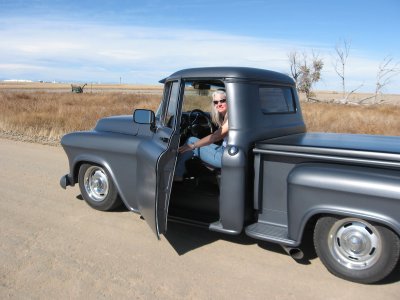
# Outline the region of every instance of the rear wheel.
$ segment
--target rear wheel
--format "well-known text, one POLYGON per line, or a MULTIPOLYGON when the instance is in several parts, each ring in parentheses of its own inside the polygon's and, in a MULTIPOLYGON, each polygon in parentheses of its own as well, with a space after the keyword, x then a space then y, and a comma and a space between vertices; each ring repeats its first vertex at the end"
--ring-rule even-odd
POLYGON ((79 170, 78 180, 81 194, 85 201, 93 208, 103 211, 108 211, 116 208, 122 204, 120 199, 116 188, 109 174, 105 169, 98 165, 88 164, 82 164, 79 170))
POLYGON ((343 218, 328 216, 319 219, 316 225, 314 233, 314 244, 318 255, 323 263, 331 273, 339 277, 352 281, 362 283, 372 283, 381 280, 391 273, 398 261, 400 250, 400 244, 399 237, 391 230, 381 225, 371 223, 361 219, 353 218, 343 218))

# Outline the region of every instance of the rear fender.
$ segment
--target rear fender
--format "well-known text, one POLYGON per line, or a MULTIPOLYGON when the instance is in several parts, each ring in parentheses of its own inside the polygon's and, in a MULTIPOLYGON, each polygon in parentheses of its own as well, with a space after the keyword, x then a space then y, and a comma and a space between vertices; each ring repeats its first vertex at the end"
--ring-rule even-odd
POLYGON ((310 163, 297 165, 290 173, 288 177, 288 234, 290 239, 300 241, 306 224, 312 217, 321 214, 331 214, 343 216, 360 218, 386 225, 400 235, 400 172, 386 169, 366 168, 357 166, 310 163))

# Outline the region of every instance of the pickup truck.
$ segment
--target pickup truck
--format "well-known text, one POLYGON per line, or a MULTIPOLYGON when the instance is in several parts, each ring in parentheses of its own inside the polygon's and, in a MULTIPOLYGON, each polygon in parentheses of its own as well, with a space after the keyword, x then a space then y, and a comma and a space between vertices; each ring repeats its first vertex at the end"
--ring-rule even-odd
POLYGON ((104 211, 123 205, 143 218, 158 237, 166 232, 168 221, 177 221, 230 235, 245 234, 252 238, 279 244, 294 258, 302 258, 302 252, 299 248, 307 235, 311 236, 317 255, 329 271, 336 276, 359 283, 370 283, 381 281, 396 269, 400 251, 400 137, 322 133, 307 133, 294 80, 283 74, 263 69, 234 67, 211 67, 181 70, 160 81, 164 86, 163 96, 157 112, 137 108, 132 115, 106 117, 99 120, 93 130, 66 134, 60 141, 69 159, 69 173, 61 177, 60 184, 64 188, 78 184, 83 198, 93 208, 104 211), (182 183, 173 181, 178 153, 177 149, 191 136, 204 137, 216 129, 210 118, 211 93, 219 89, 226 90, 228 110, 229 131, 220 169, 213 168, 194 158, 186 162, 187 173, 182 183))

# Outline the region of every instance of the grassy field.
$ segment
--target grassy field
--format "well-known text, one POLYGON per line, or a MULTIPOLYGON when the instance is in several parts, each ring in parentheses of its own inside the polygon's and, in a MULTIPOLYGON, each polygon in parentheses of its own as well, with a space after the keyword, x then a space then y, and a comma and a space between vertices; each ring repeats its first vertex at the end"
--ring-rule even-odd
MULTIPOLYGON (((51 83, 29 82, 0 82, 0 91, 48 91, 71 92, 71 84, 63 83, 51 83)), ((157 92, 162 91, 163 86, 162 84, 156 85, 139 85, 117 84, 96 84, 88 83, 84 88, 84 93, 115 92, 124 92, 126 93, 142 91, 149 92, 157 92)), ((77 83, 73 85, 83 86, 83 83, 77 83)))
MULTIPOLYGON (((24 83, 2 83, 0 87, 0 136, 51 144, 58 144, 61 136, 68 132, 93 128, 100 117, 122 114, 131 114, 135 108, 146 108, 155 110, 159 104, 162 92, 162 86, 97 85, 90 87, 86 86, 83 94, 72 94, 70 85, 64 84, 24 83)), ((322 103, 302 103, 303 114, 308 131, 348 133, 378 134, 389 135, 400 135, 400 105, 392 105, 400 103, 400 95, 389 95, 388 98, 392 104, 383 104, 371 106, 358 106, 322 103)), ((324 99, 334 99, 340 97, 334 92, 320 92, 315 96, 324 99)), ((354 99, 369 96, 362 94, 356 94, 354 99)))

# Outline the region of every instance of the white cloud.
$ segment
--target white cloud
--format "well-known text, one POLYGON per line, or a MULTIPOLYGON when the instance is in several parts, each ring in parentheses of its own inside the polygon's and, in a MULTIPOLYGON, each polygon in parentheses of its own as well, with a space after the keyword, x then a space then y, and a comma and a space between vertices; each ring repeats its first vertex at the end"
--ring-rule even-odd
MULTIPOLYGON (((299 42, 257 38, 214 32, 195 30, 125 26, 111 26, 87 24, 24 20, 1 20, 0 32, 3 42, 0 47, 0 55, 7 64, 0 65, 0 80, 21 75, 21 77, 32 76, 34 80, 40 79, 51 80, 73 80, 117 82, 121 76, 125 83, 155 83, 160 79, 182 68, 206 66, 245 66, 269 69, 289 73, 287 54, 292 50, 309 51, 313 48, 325 60, 324 73, 324 81, 319 86, 326 89, 338 89, 340 83, 331 63, 333 50, 323 45, 312 45, 299 42)), ((379 62, 363 57, 352 56, 348 63, 348 83, 364 83, 364 90, 372 91, 379 62)))
POLYGON ((9 63, 7 64, 0 64, 0 70, 11 70, 9 69, 18 70, 34 70, 38 71, 46 69, 45 68, 41 66, 25 64, 21 64, 9 63))

